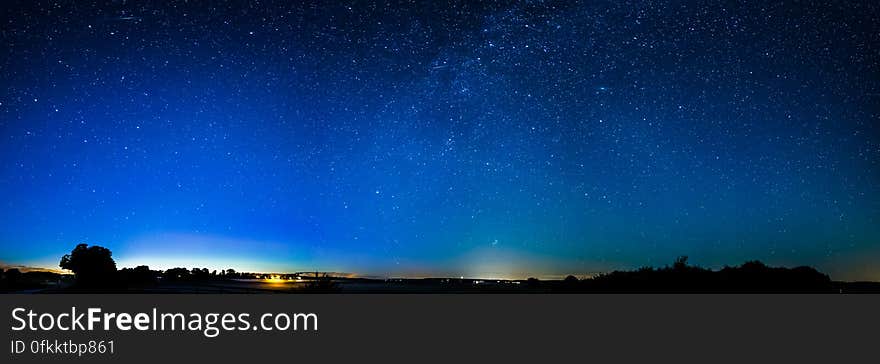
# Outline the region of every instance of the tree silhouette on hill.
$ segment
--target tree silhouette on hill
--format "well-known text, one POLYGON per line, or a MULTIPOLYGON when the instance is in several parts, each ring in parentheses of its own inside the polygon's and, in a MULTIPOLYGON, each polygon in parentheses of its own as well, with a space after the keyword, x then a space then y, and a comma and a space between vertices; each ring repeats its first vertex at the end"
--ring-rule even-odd
POLYGON ((116 283, 116 277, 117 271, 116 264, 109 249, 97 245, 89 246, 86 244, 79 244, 73 249, 71 253, 63 256, 59 265, 61 268, 73 271, 76 277, 76 282, 77 286, 85 288, 105 288, 111 286, 116 283))
POLYGON ((726 267, 716 271, 688 264, 686 255, 676 259, 673 265, 660 268, 647 267, 632 271, 616 271, 580 282, 579 290, 598 292, 800 292, 829 292, 833 290, 832 281, 828 276, 810 267, 803 266, 793 268, 769 267, 758 261, 749 261, 737 267, 726 267))

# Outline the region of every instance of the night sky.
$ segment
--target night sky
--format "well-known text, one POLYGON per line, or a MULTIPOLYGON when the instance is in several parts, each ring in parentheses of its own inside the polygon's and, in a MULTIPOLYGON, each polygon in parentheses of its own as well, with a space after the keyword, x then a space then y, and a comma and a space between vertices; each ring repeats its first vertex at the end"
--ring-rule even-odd
POLYGON ((57 268, 59 258, 81 242, 109 247, 120 266, 233 268, 254 271, 335 271, 384 276, 548 277, 670 264, 677 255, 689 255, 691 263, 715 268, 757 258, 771 265, 812 265, 838 279, 880 279, 880 34, 876 24, 880 10, 877 2, 756 2, 734 6, 639 1, 407 2, 337 1, 317 2, 160 2, 4 1, 0 12, 0 263, 57 268))

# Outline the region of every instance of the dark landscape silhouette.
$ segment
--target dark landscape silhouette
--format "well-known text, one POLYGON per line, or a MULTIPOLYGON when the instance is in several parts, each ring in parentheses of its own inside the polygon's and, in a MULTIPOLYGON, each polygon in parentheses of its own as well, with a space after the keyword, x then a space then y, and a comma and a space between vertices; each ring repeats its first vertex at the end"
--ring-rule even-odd
POLYGON ((117 269, 110 250, 104 247, 79 244, 70 253, 62 257, 59 266, 72 272, 72 275, 46 271, 31 271, 23 272, 16 268, 0 270, 0 292, 47 293, 330 293, 334 292, 363 293, 870 293, 880 293, 880 282, 843 282, 831 280, 829 276, 811 267, 804 266, 789 268, 768 266, 759 261, 749 261, 737 266, 726 266, 718 271, 689 264, 687 256, 678 257, 671 265, 658 268, 648 267, 627 271, 615 271, 584 279, 570 275, 562 280, 541 280, 534 278, 514 280, 448 278, 400 278, 382 279, 356 278, 319 272, 271 273, 238 272, 233 269, 211 270, 204 268, 175 268, 164 270, 153 270, 144 265, 131 268, 117 269))

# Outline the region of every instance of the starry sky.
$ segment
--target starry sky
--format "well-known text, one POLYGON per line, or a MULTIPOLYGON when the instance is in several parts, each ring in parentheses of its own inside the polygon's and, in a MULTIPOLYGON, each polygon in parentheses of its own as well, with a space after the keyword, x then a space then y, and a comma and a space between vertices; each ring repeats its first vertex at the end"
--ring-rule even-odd
POLYGON ((115 1, 96 4, 78 1, 8 1, 0 11, 0 262, 57 268, 59 258, 81 242, 109 247, 120 266, 235 268, 254 271, 335 271, 384 276, 546 277, 669 264, 677 255, 688 255, 692 263, 715 268, 757 258, 772 265, 812 265, 838 279, 880 279, 880 36, 875 25, 880 9, 876 2, 754 2, 724 5, 671 1, 327 2, 115 1))

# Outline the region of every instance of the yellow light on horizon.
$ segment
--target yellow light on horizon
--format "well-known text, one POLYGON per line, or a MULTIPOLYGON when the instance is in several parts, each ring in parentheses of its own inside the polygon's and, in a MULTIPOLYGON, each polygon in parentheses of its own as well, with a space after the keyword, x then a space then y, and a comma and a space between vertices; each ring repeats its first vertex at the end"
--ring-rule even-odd
POLYGON ((270 283, 282 283, 286 281, 281 277, 282 276, 277 275, 267 275, 264 279, 265 282, 270 283))

